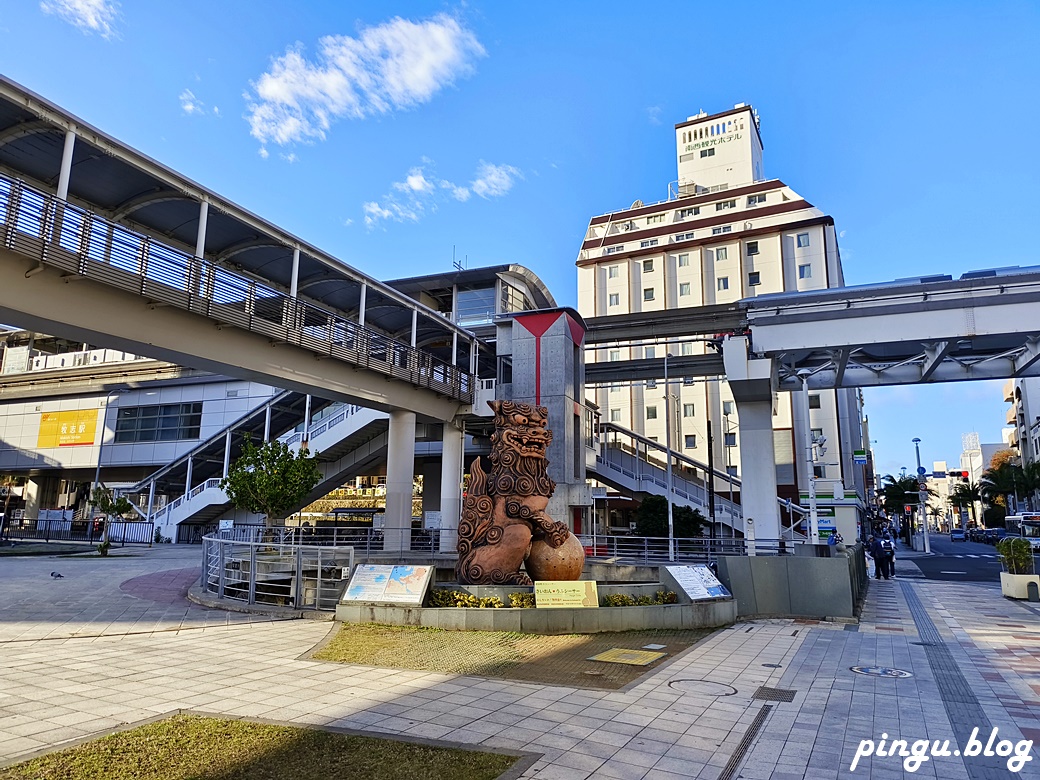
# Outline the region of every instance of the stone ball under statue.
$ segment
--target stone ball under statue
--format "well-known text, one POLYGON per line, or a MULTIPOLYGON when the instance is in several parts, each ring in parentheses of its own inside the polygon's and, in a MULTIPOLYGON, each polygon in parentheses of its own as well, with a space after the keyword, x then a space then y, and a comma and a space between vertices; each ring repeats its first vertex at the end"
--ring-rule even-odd
POLYGON ((555 580, 579 580, 584 567, 585 555, 581 542, 570 532, 564 543, 559 548, 553 548, 545 540, 537 539, 532 542, 530 552, 525 562, 525 567, 532 580, 538 581, 555 580))

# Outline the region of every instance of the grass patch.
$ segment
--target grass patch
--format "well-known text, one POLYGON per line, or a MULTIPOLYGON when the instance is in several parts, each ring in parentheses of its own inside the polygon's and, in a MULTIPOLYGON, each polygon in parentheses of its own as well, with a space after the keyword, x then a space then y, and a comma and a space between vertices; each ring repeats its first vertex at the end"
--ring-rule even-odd
POLYGON ((332 777, 376 780, 494 780, 518 760, 513 756, 453 749, 324 731, 192 715, 176 715, 171 718, 111 735, 0 770, 0 780, 284 780, 327 780, 332 777))
POLYGON ((313 659, 386 668, 396 668, 602 689, 617 689, 636 679, 651 668, 589 662, 589 657, 614 648, 636 650, 647 644, 663 644, 671 658, 710 634, 712 630, 675 630, 665 629, 591 634, 553 635, 483 631, 452 631, 429 628, 364 624, 344 624, 332 638, 312 655, 313 659))

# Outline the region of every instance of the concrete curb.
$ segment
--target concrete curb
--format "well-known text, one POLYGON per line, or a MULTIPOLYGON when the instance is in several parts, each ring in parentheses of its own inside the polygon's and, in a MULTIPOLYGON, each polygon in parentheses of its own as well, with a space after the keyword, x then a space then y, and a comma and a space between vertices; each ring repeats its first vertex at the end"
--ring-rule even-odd
POLYGON ((252 605, 220 599, 203 589, 198 581, 188 590, 187 597, 189 601, 200 606, 232 612, 251 614, 288 619, 302 619, 329 622, 334 620, 334 613, 314 610, 298 610, 293 608, 268 605, 252 605))

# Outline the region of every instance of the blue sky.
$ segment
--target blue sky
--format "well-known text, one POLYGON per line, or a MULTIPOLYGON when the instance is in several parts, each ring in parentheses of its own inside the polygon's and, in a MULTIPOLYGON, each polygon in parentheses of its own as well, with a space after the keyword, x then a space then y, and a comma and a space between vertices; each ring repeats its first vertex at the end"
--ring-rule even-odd
MULTIPOLYGON (((146 153, 375 276, 393 278, 450 269, 453 253, 471 267, 512 261, 530 267, 547 282, 561 304, 576 304, 574 261, 590 215, 664 198, 675 173, 673 125, 702 109, 714 113, 748 101, 761 113, 766 176, 780 178, 836 219, 847 283, 858 284, 914 275, 1040 263, 1033 248, 1039 156, 1029 152, 1038 123, 1036 40, 1040 40, 1040 9, 1032 2, 720 3, 511 3, 198 1, 117 4, 111 0, 8 0, 0 6, 0 71, 146 153)), ((867 391, 867 409, 881 473, 914 466, 912 437, 922 438, 922 459, 958 461, 961 433, 977 429, 983 441, 999 441, 1005 409, 997 382, 867 391)))

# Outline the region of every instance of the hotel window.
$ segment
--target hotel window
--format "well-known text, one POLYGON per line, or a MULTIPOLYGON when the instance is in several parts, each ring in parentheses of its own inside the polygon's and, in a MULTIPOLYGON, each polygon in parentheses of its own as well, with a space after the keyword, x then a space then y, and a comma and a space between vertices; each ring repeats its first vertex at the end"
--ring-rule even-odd
POLYGON ((657 419, 657 410, 656 406, 646 406, 646 419, 650 420, 657 419))
POLYGON ((719 277, 717 280, 717 291, 724 291, 729 289, 728 277, 719 277))
POLYGON ((613 362, 620 360, 620 350, 613 349, 608 351, 608 361, 613 362))
POLYGON ((643 293, 643 301, 652 301, 655 297, 655 293, 654 288, 644 288, 643 293))
POLYGON ((644 240, 640 242, 640 248, 646 248, 652 247, 658 245, 658 239, 655 238, 653 239, 644 240))
POLYGON ((818 441, 819 439, 823 437, 823 428, 811 428, 811 436, 814 441, 818 441))
POLYGON ((814 468, 814 474, 815 478, 822 479, 826 478, 826 467, 821 465, 815 465, 814 468))
POLYGON ((797 247, 806 247, 810 246, 810 239, 808 233, 801 233, 797 235, 797 247))
POLYGON ((618 253, 624 250, 624 245, 616 245, 614 246, 607 247, 606 252, 607 255, 618 253))
POLYGON ((749 272, 748 277, 748 286, 756 286, 761 284, 760 272, 749 272))
POLYGON ((684 219, 688 217, 693 216, 699 215, 700 211, 700 207, 691 207, 689 208, 681 209, 678 215, 680 219, 684 219))
POLYGON ((716 210, 719 211, 725 210, 732 209, 736 208, 736 200, 729 200, 716 203, 716 210))
POLYGON ((690 418, 695 416, 695 405, 692 403, 684 403, 682 407, 683 417, 686 418, 690 418))
POLYGON ((675 241, 681 241, 692 240, 695 236, 694 232, 688 232, 684 233, 675 235, 675 241))
POLYGON ((646 217, 646 224, 648 225, 660 223, 664 222, 665 218, 664 213, 659 215, 654 215, 646 217))
POLYGON ((693 354, 693 344, 689 342, 683 342, 681 346, 681 354, 685 356, 693 354))
POLYGON ((682 297, 689 296, 691 293, 691 286, 689 282, 684 282, 679 284, 679 296, 682 297))
POLYGON ((609 393, 615 393, 620 392, 622 386, 618 385, 610 385, 609 388, 609 393))
POLYGON ((608 297, 608 307, 614 307, 619 305, 619 293, 610 293, 608 297))
POLYGON ((800 279, 807 279, 812 277, 812 269, 811 264, 803 264, 798 266, 798 275, 800 279))
POLYGON ((621 422, 621 409, 610 409, 610 422, 621 422))
POLYGON ((712 235, 717 235, 731 232, 733 226, 727 225, 726 226, 712 227, 712 235))
POLYGON ((821 409, 821 396, 818 394, 809 394, 809 409, 821 409))
POLYGON ((644 347, 644 358, 649 359, 654 359, 656 356, 656 347, 652 345, 644 347))
POLYGON ((721 247, 715 250, 715 257, 716 261, 724 261, 728 259, 728 247, 721 247))
POLYGON ((759 252, 759 241, 749 241, 746 245, 746 252, 748 256, 757 255, 759 252))
POLYGON ((757 205, 766 202, 766 194, 748 195, 747 202, 747 206, 749 207, 757 205))
POLYGON ((689 254, 679 254, 678 257, 678 267, 685 267, 689 266, 689 254))
POLYGON ((684 438, 684 442, 685 448, 691 449, 695 449, 697 447, 696 434, 687 434, 684 438))
POLYGON ((715 151, 714 147, 709 149, 701 150, 700 153, 700 157, 703 158, 709 157, 715 155, 715 151))
POLYGON ((642 272, 647 273, 652 272, 654 264, 652 259, 642 260, 642 272))
POLYGON ((607 277, 611 279, 619 277, 619 265, 612 265, 607 267, 607 277))

